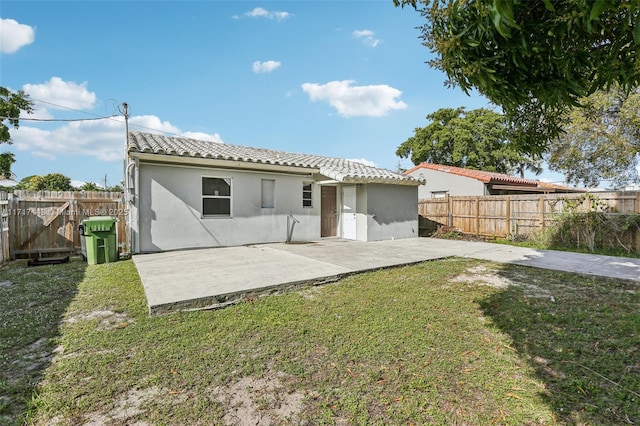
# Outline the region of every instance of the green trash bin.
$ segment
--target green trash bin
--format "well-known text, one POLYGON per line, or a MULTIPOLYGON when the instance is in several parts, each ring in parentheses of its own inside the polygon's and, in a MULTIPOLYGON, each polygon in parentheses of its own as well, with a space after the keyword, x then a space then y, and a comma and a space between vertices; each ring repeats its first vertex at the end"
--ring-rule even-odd
POLYGON ((118 252, 116 236, 116 223, 117 219, 109 216, 94 216, 83 220, 86 249, 86 255, 88 264, 97 264, 114 262, 118 260, 118 252))

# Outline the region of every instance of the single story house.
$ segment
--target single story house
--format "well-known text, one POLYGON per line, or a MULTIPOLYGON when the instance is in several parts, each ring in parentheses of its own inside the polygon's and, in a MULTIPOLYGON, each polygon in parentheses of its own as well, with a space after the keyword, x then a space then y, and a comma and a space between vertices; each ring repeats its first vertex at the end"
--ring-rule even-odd
POLYGON ((419 199, 441 198, 447 196, 473 196, 496 195, 505 195, 564 192, 585 192, 583 190, 517 177, 499 173, 483 171, 430 163, 422 163, 406 171, 404 175, 412 177, 423 182, 419 187, 418 192, 419 199))
POLYGON ((338 237, 361 241, 370 241, 414 237, 418 237, 418 180, 402 174, 344 159, 293 153, 132 131, 128 133, 125 188, 129 212, 130 242, 133 253, 202 247, 233 246, 257 243, 316 240, 325 237, 338 237))

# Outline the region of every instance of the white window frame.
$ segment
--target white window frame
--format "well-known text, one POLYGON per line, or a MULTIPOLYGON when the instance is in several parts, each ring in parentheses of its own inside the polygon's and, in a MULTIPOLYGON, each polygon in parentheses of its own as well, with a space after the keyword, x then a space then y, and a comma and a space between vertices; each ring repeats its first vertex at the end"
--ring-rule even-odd
POLYGON ((201 217, 209 219, 210 218, 233 218, 233 178, 229 177, 221 176, 216 176, 202 175, 200 181, 201 209, 201 217), (204 190, 204 179, 221 179, 228 182, 229 186, 229 195, 207 195, 203 194, 204 190), (204 199, 229 199, 229 214, 205 214, 204 209, 204 199))
POLYGON ((302 207, 305 208, 313 208, 313 182, 303 182, 302 191, 302 207), (310 201, 309 202, 309 206, 305 205, 306 200, 310 201), (305 190, 305 186, 309 186, 309 191, 305 190), (305 197, 305 193, 308 193, 309 195, 306 199, 305 197))
POLYGON ((448 190, 443 190, 441 191, 431 191, 431 198, 434 199, 438 199, 445 198, 448 196, 449 192, 448 190))

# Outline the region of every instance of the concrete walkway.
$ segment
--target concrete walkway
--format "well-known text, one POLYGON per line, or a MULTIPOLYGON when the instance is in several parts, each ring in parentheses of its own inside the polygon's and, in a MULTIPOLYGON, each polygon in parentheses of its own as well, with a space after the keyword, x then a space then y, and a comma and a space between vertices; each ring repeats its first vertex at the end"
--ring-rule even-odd
POLYGON ((291 290, 303 284, 318 284, 335 281, 346 275, 388 267, 405 265, 454 256, 494 261, 583 274, 640 281, 640 259, 625 258, 524 248, 498 244, 422 238, 363 243, 336 239, 300 244, 287 244, 283 243, 176 251, 133 256, 144 287, 151 315, 182 309, 191 309, 224 306, 249 297, 291 290))

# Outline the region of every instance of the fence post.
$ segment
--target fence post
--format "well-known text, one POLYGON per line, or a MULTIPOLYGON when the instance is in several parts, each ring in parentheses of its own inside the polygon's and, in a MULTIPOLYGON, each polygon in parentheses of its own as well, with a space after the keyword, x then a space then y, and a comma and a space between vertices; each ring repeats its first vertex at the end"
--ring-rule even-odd
POLYGON ((539 202, 538 209, 540 216, 540 225, 543 230, 545 227, 545 201, 544 196, 540 196, 539 198, 539 202))
POLYGON ((510 220, 511 213, 510 198, 511 197, 507 196, 505 202, 506 202, 505 211, 505 221, 506 233, 505 238, 509 238, 511 234, 511 218, 510 220))
POLYGON ((476 197, 476 235, 480 235, 480 197, 476 197))
POLYGON ((449 227, 453 227, 453 212, 452 205, 453 201, 451 197, 447 193, 447 209, 448 225, 449 227))

